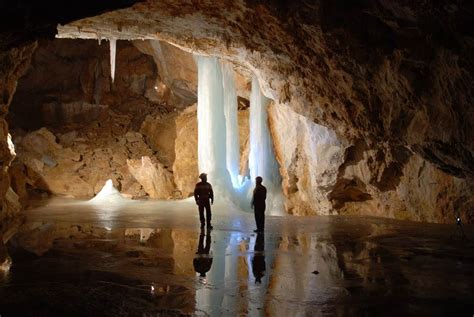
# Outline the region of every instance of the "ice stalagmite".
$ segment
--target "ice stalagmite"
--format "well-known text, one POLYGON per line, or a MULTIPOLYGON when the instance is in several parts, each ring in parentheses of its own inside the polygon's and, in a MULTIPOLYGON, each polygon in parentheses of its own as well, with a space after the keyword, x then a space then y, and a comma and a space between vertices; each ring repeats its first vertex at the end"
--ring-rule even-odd
POLYGON ((111 39, 109 40, 110 46, 110 64, 111 76, 112 82, 114 82, 115 72, 116 54, 116 39, 111 39))
POLYGON ((224 102, 223 92, 222 73, 221 66, 217 58, 197 56, 198 66, 198 108, 197 112, 198 122, 198 159, 199 173, 204 172, 208 174, 208 179, 219 193, 228 197, 232 196, 233 189, 230 176, 227 170, 226 149, 226 121, 223 104, 224 102))
POLYGON ((237 98, 235 86, 234 72, 230 64, 224 63, 222 64, 224 97, 224 107, 226 123, 226 160, 227 168, 230 174, 234 188, 240 186, 238 177, 239 173, 239 169, 240 153, 238 119, 237 98))

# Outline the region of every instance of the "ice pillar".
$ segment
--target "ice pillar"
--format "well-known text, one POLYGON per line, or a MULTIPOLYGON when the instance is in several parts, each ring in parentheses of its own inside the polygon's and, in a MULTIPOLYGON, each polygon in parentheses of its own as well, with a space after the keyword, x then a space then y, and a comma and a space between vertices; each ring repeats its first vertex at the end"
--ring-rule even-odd
POLYGON ((224 97, 221 65, 217 58, 197 56, 198 64, 198 108, 197 112, 198 122, 198 161, 199 171, 208 173, 208 179, 212 183, 214 188, 222 193, 228 193, 232 192, 232 183, 227 169, 226 150, 226 120, 224 112, 224 97))
POLYGON ((268 189, 267 203, 269 213, 274 215, 282 213, 281 177, 279 171, 279 165, 275 158, 273 146, 268 123, 267 107, 270 100, 261 93, 258 80, 255 76, 252 79, 252 87, 250 99, 250 141, 249 166, 252 185, 255 184, 255 178, 260 175, 263 179, 263 183, 268 189))
POLYGON ((256 176, 261 176, 267 184, 271 184, 275 185, 279 183, 281 178, 279 174, 279 165, 275 158, 272 141, 269 129, 268 122, 267 107, 269 100, 261 92, 257 78, 253 76, 252 83, 252 87, 250 101, 250 142, 249 165, 251 178, 253 182, 256 176))
POLYGON ((233 68, 227 63, 222 64, 223 77, 224 99, 224 107, 226 123, 226 163, 228 171, 230 174, 233 186, 236 187, 240 185, 238 179, 239 172, 240 154, 239 132, 238 121, 237 97, 236 92, 233 68))

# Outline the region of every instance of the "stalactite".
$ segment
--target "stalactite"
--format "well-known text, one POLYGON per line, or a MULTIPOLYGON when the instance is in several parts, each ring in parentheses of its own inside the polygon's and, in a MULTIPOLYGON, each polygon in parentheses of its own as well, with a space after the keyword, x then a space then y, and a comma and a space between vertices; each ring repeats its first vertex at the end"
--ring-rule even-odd
POLYGON ((116 39, 109 39, 110 47, 110 65, 112 84, 114 81, 115 73, 116 55, 116 39))

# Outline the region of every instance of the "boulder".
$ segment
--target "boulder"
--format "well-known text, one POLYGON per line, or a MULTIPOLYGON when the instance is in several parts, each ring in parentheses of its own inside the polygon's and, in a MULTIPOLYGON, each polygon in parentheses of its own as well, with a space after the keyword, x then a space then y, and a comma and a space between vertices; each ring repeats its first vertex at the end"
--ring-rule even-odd
POLYGON ((130 172, 134 177, 142 186, 145 191, 151 198, 164 199, 168 199, 172 196, 174 189, 171 173, 167 170, 159 163, 153 163, 149 156, 144 156, 139 160, 130 159, 126 161, 130 172))
POLYGON ((175 158, 176 121, 177 114, 174 112, 169 115, 162 117, 148 115, 143 122, 140 131, 145 137, 148 145, 155 151, 157 152, 156 157, 166 166, 172 166, 174 162, 175 158))

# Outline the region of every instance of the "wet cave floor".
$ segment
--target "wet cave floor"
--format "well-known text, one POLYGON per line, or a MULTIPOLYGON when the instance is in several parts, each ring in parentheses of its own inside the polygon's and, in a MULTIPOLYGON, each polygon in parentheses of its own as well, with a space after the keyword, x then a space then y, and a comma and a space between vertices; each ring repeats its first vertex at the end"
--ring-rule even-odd
POLYGON ((468 239, 461 240, 458 226, 420 223, 365 217, 324 216, 312 217, 267 217, 265 234, 254 234, 254 215, 233 210, 224 205, 214 205, 213 230, 200 232, 196 207, 190 202, 135 202, 122 205, 100 206, 68 201, 52 201, 48 205, 27 211, 27 222, 22 231, 11 241, 9 249, 13 262, 9 272, 0 278, 0 316, 57 316, 71 315, 108 316, 246 315, 297 316, 363 316, 367 315, 386 316, 425 315, 434 316, 472 316, 474 312, 474 226, 463 226, 468 239))

